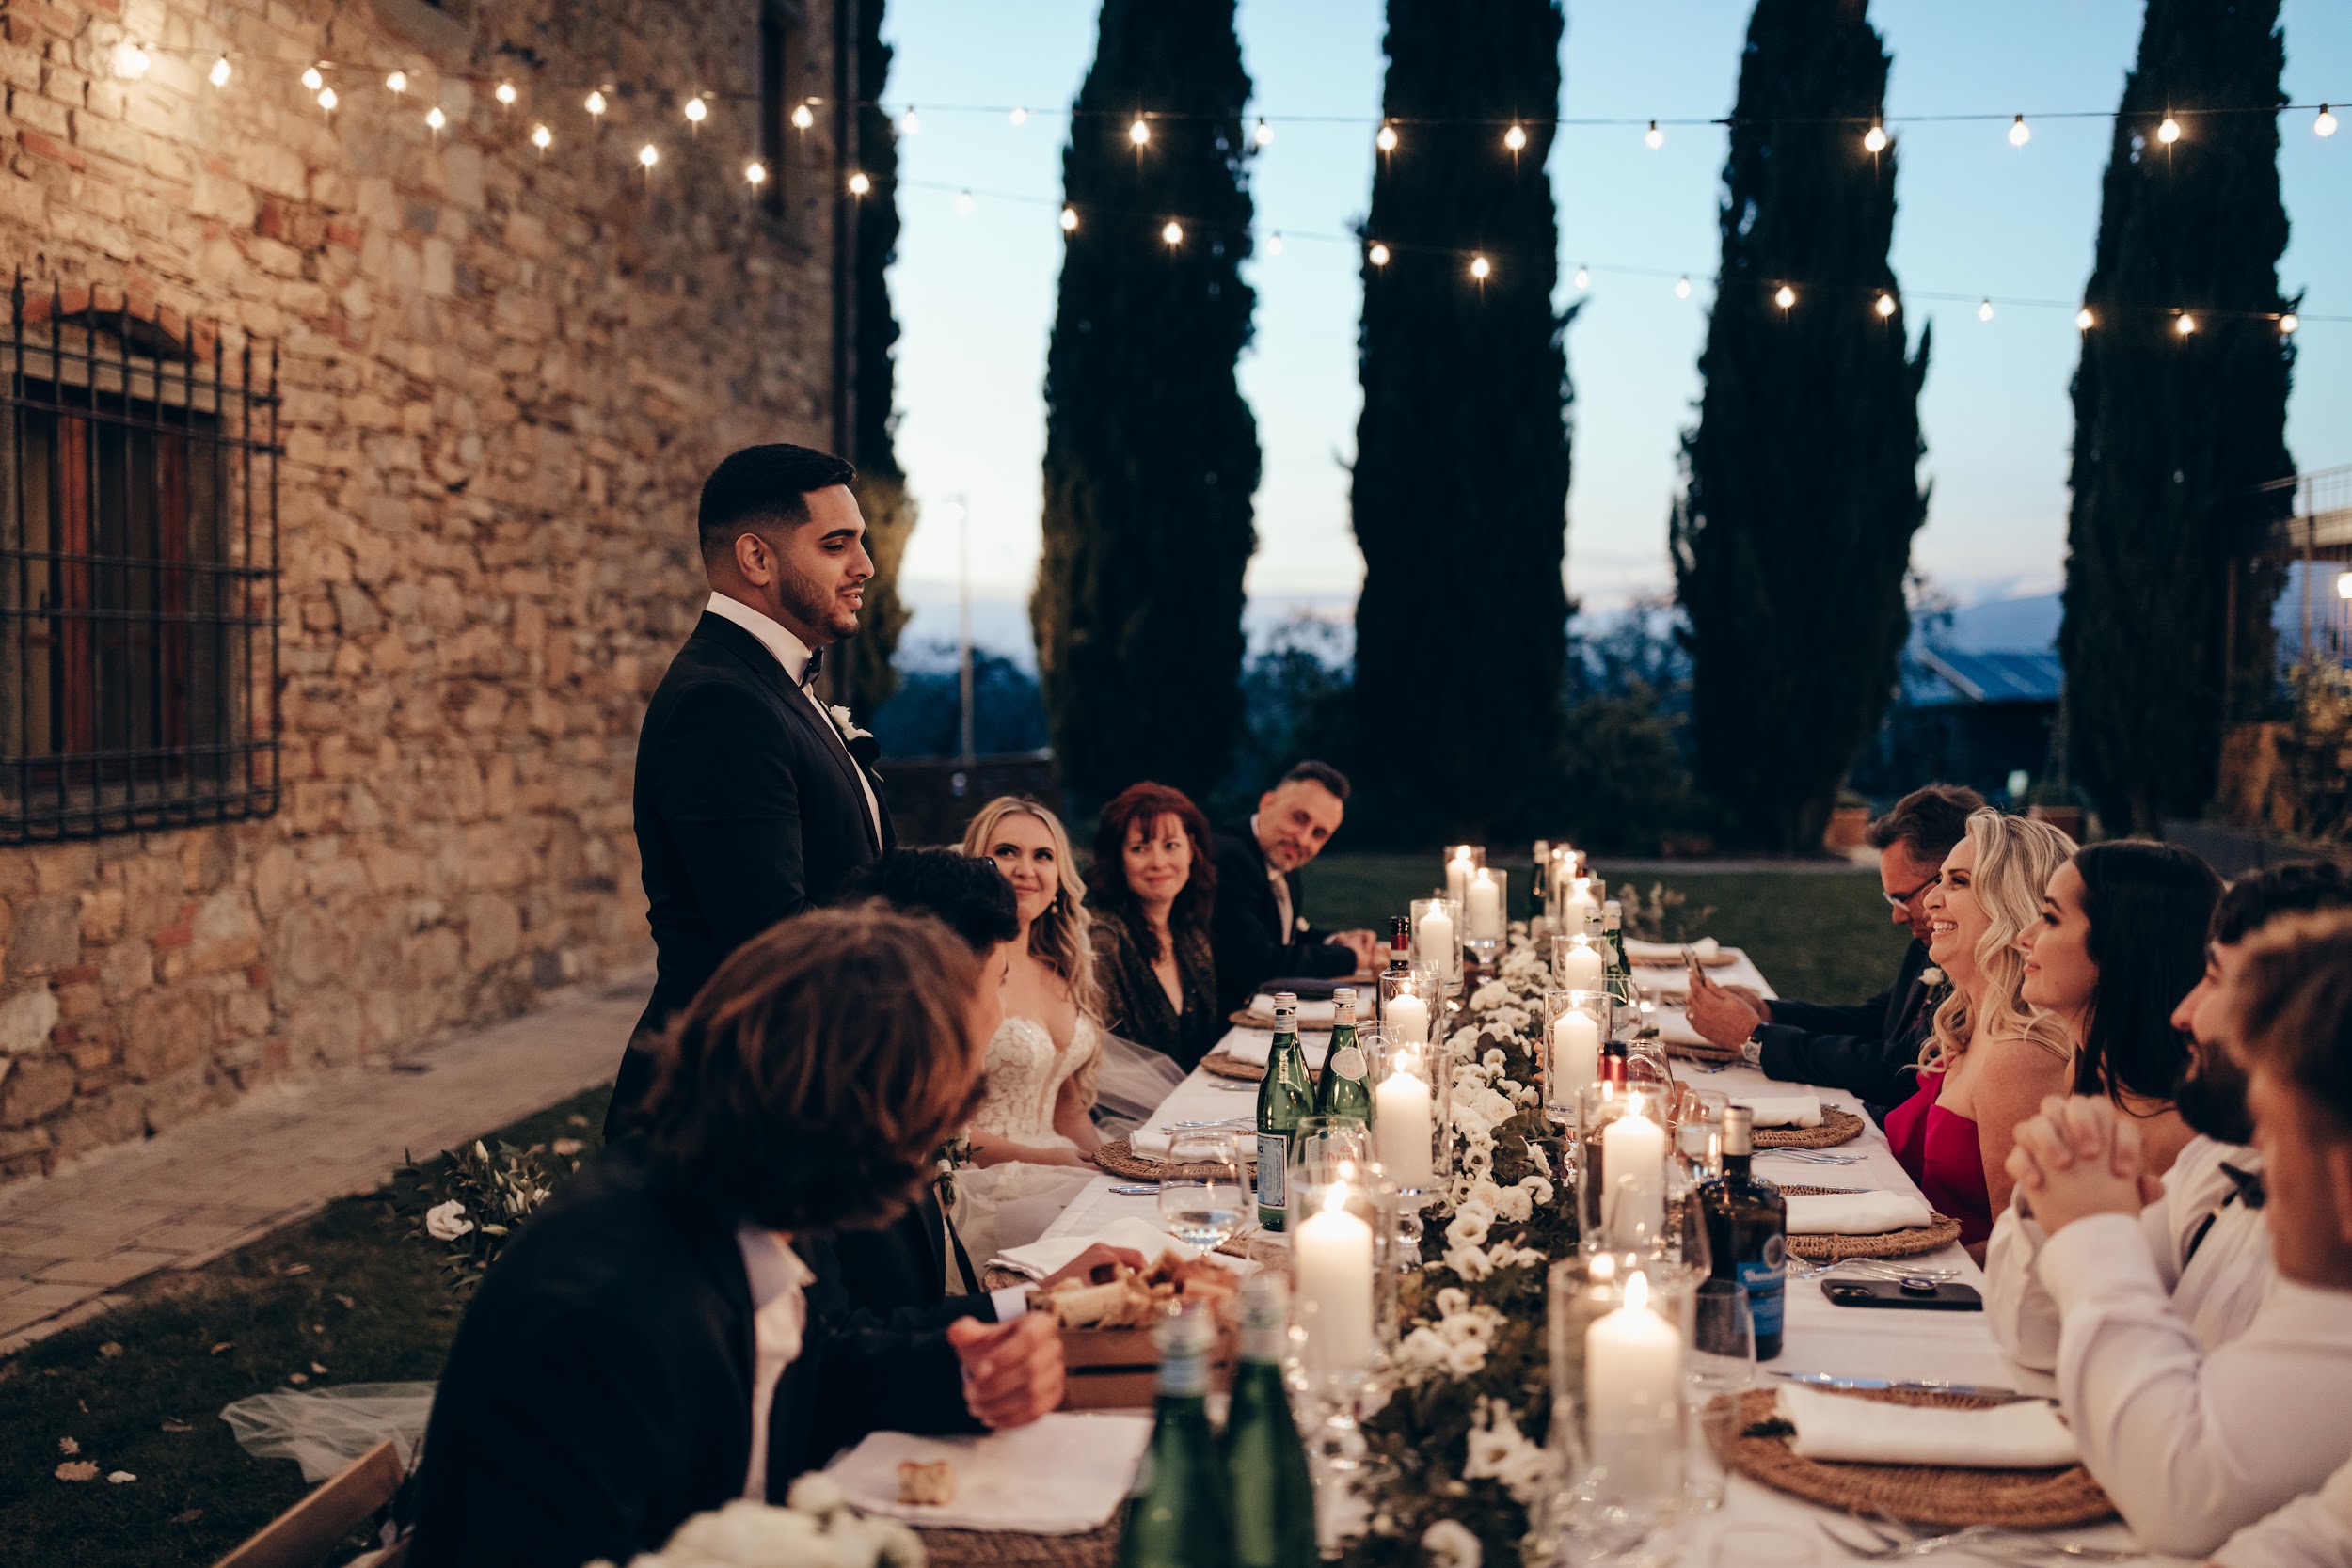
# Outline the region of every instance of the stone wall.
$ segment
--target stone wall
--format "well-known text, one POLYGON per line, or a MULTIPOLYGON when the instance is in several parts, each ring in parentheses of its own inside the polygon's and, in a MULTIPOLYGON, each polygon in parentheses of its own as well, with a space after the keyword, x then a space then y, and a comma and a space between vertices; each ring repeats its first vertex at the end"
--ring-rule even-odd
MULTIPOLYGON (((822 112, 787 157, 782 214, 764 213, 745 179, 758 84, 758 0, 691 6, 601 0, 0 0, 0 80, 7 93, 0 245, 32 289, 84 286, 276 341, 281 353, 282 806, 265 820, 0 851, 0 1178, 26 1176, 93 1147, 139 1137, 276 1077, 406 1052, 441 1032, 525 1010, 549 987, 612 974, 649 958, 628 806, 633 748, 644 701, 700 607, 691 510, 702 476, 724 451, 761 438, 825 442, 830 427, 830 196, 836 179, 822 112), (326 114, 297 78, 325 58, 341 104, 326 114), (151 46, 147 74, 124 80, 115 52, 127 36, 151 46), (679 112, 687 95, 715 93, 698 133, 679 112), (598 85, 612 104, 600 128, 580 104, 598 85), (520 100, 502 108, 491 89, 511 75, 520 100), (649 176, 635 162, 648 139, 663 155, 649 176)), ((828 8, 811 0, 797 34, 790 98, 829 93, 828 8)))

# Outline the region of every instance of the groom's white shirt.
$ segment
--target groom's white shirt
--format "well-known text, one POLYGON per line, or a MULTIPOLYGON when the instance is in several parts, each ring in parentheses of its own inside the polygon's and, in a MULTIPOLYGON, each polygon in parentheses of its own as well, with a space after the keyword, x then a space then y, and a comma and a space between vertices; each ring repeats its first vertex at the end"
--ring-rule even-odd
MULTIPOLYGON (((812 652, 792 631, 752 607, 714 591, 705 609, 748 631, 775 657, 788 679, 813 707, 824 728, 840 737, 825 704, 800 684, 812 652)), ((876 844, 882 843, 881 812, 866 771, 862 766, 855 768, 869 813, 876 844)))

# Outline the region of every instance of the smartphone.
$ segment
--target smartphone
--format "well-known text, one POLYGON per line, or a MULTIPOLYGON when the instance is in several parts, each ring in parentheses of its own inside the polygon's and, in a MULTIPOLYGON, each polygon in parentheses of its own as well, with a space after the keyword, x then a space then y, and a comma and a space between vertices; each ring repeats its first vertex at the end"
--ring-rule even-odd
POLYGON ((1833 1304, 1843 1307, 1958 1311, 1982 1311, 1982 1296, 1974 1287, 1962 1283, 1931 1280, 1921 1277, 1879 1279, 1833 1278, 1822 1281, 1821 1290, 1833 1304))

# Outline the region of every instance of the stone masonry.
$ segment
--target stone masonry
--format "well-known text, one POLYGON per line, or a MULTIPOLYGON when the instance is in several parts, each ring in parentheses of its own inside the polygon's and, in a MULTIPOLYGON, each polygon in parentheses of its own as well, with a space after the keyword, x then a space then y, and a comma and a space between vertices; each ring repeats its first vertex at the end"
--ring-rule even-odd
MULTIPOLYGON (((275 342, 280 351, 281 807, 265 820, 0 851, 0 1179, 38 1174, 80 1152, 140 1138, 276 1078, 407 1053, 452 1029, 521 1013, 551 988, 630 971, 649 954, 631 829, 628 779, 643 705, 700 606, 691 512, 702 475, 726 450, 762 438, 826 442, 831 354, 830 197, 837 178, 822 112, 787 152, 782 214, 765 213, 746 180, 759 82, 759 0, 686 6, 607 0, 0 0, 0 81, 7 94, 0 246, 34 291, 58 284, 275 342), (341 102, 325 113, 298 76, 320 60, 341 102), (150 47, 151 69, 126 80, 116 53, 126 38, 150 47), (708 90, 709 118, 690 128, 681 104, 708 90), (611 103, 600 124, 581 105, 592 87, 611 103), (501 107, 492 88, 511 77, 519 102, 501 107)), ((795 5, 787 103, 827 92, 831 31, 823 4, 795 5)))

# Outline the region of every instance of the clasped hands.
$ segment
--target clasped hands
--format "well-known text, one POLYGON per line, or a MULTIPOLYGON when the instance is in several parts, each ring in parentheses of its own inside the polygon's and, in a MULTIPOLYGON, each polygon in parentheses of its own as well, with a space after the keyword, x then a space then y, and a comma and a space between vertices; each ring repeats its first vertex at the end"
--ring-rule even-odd
POLYGON ((2013 1145, 2005 1164, 2029 1213, 2053 1236, 2074 1219, 2100 1213, 2136 1214, 2162 1195, 2161 1180, 2147 1169, 2144 1146, 2137 1123, 2105 1098, 2052 1096, 2044 1100, 2040 1112, 2016 1125, 2013 1145))
POLYGON ((1756 1028, 1769 1018, 1767 1006, 1757 993, 1747 988, 1720 985, 1704 974, 1695 965, 1688 966, 1687 997, 1684 1006, 1685 1017, 1694 1031, 1710 1043, 1724 1047, 1738 1046, 1751 1037, 1756 1028))
MULTIPOLYGON (((993 1431, 1028 1425, 1060 1406, 1065 1386, 1065 1364, 1058 1323, 1051 1312, 1030 1312, 1009 1322, 988 1323, 967 1316, 949 1324, 946 1337, 961 1364, 966 1402, 974 1417, 993 1431)), ((1042 1290, 1070 1277, 1100 1282, 1109 1277, 1112 1264, 1141 1271, 1147 1264, 1140 1252, 1097 1243, 1039 1284, 1042 1290)))

